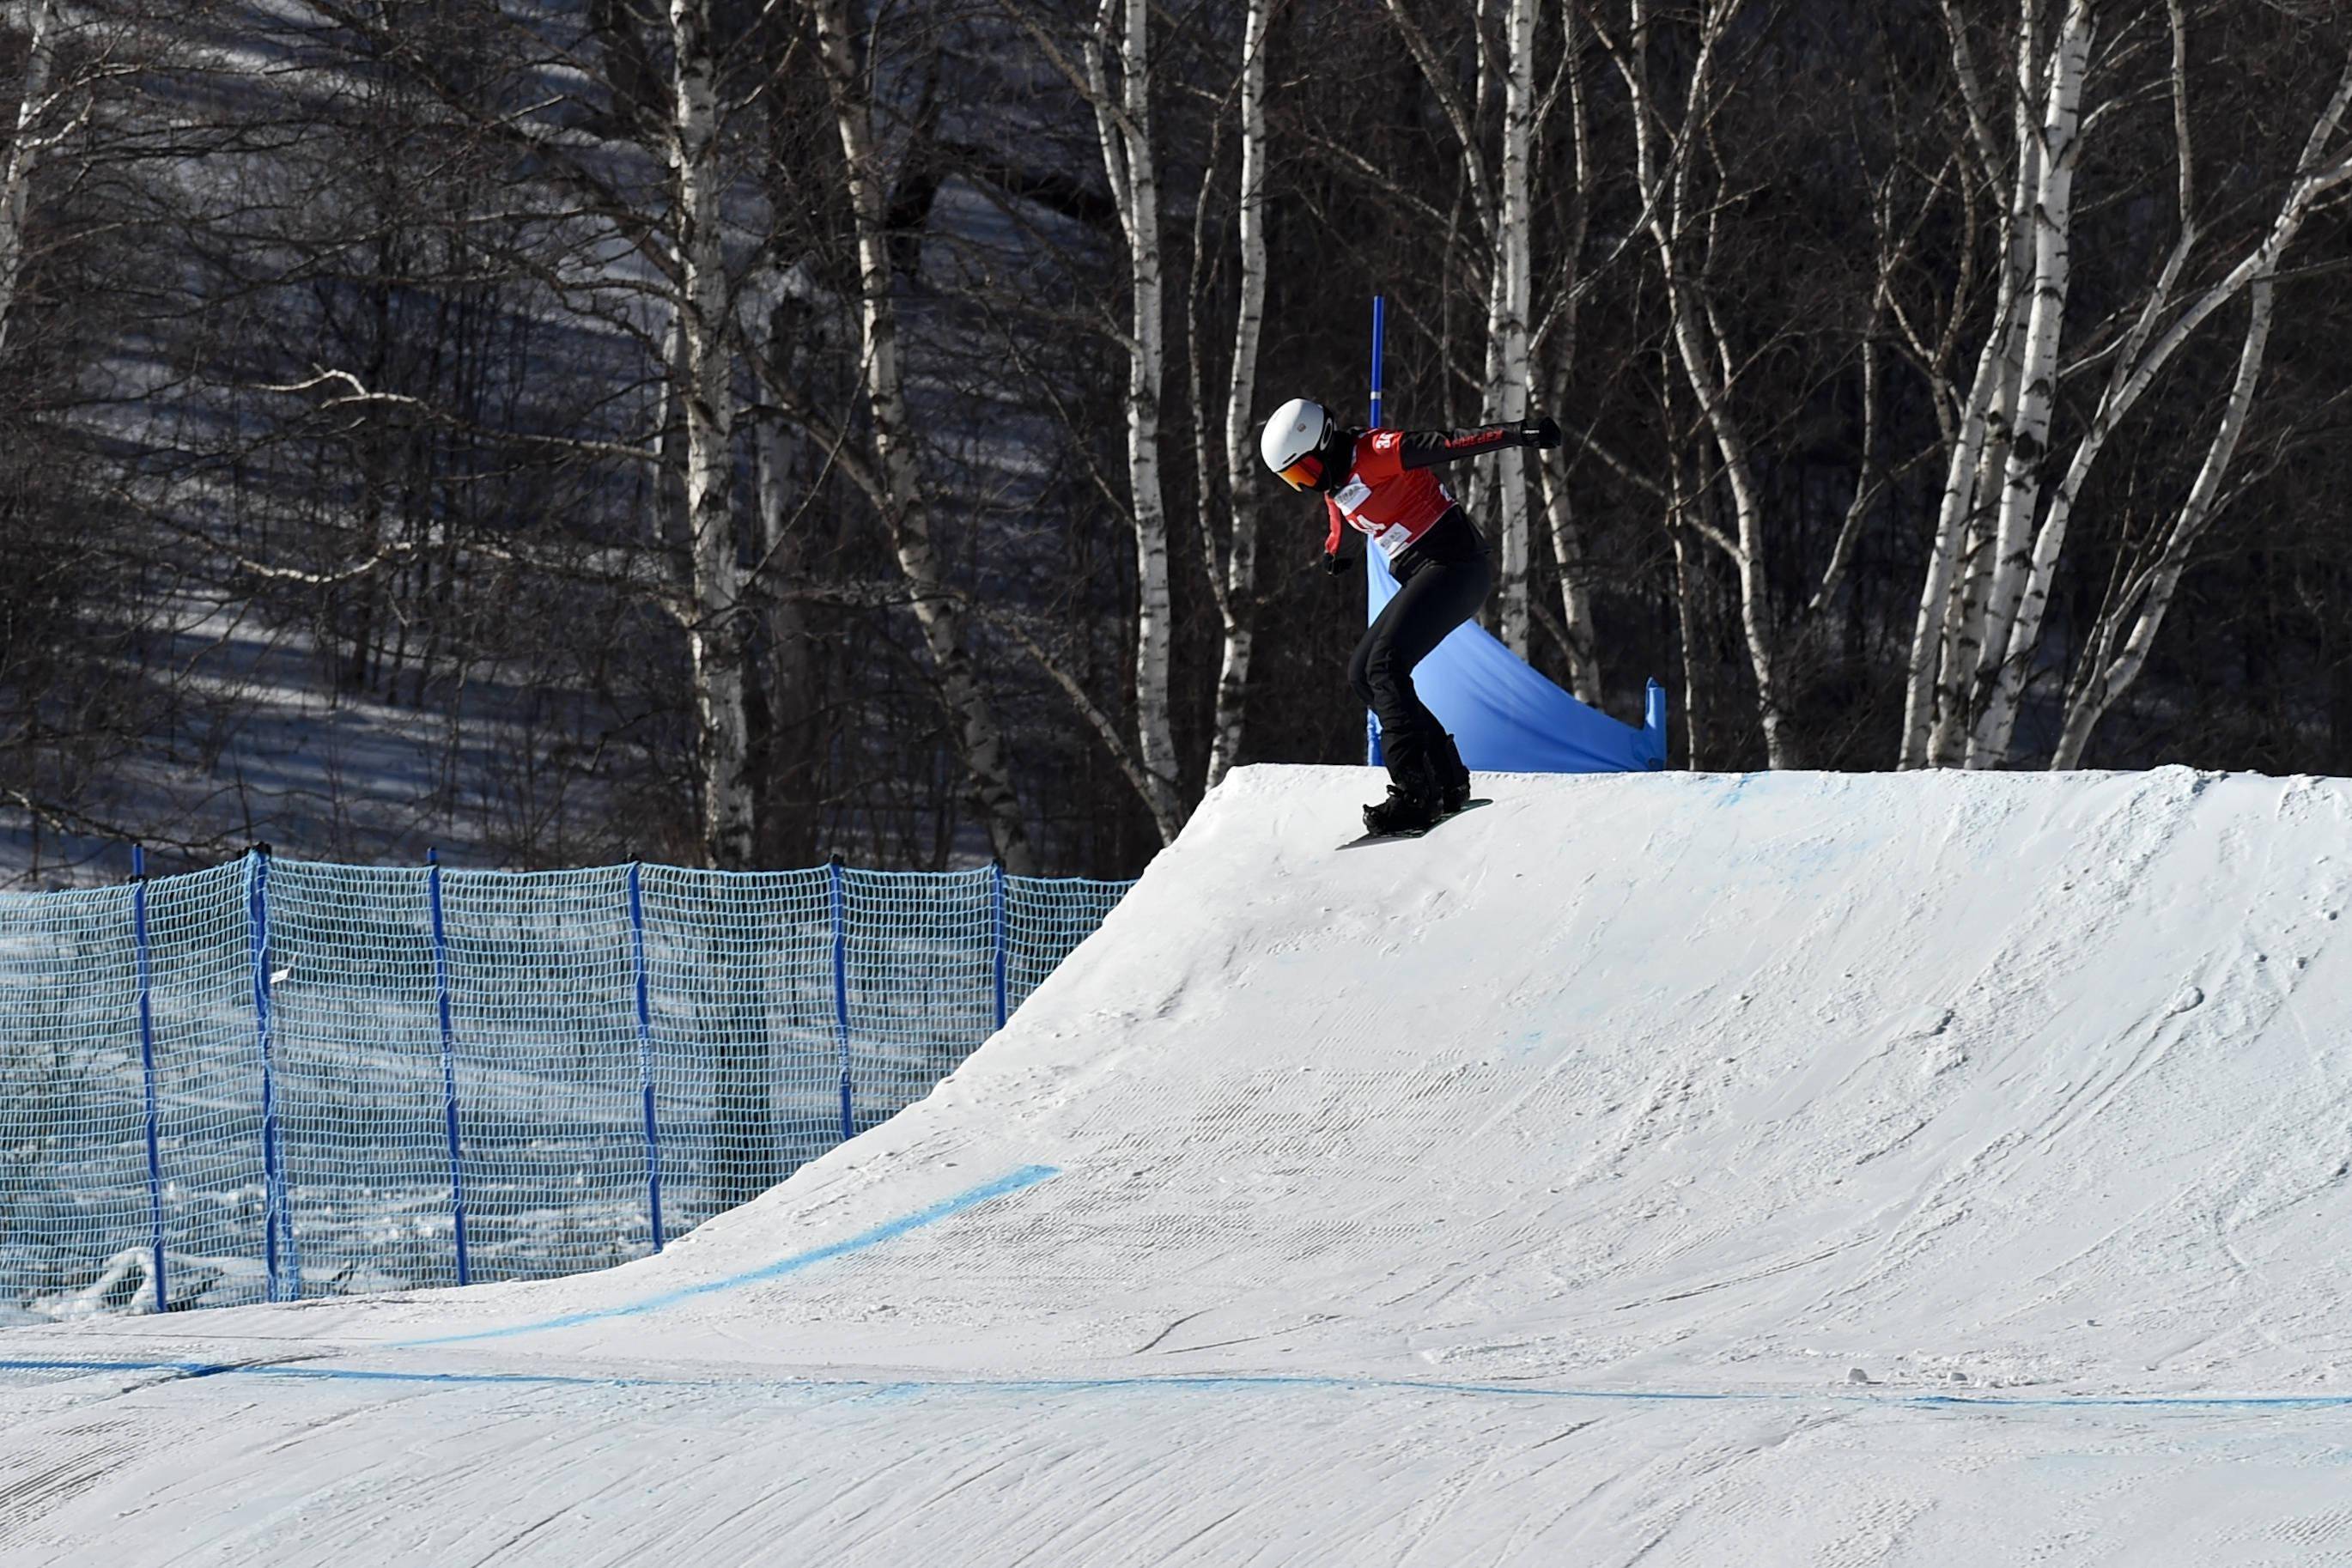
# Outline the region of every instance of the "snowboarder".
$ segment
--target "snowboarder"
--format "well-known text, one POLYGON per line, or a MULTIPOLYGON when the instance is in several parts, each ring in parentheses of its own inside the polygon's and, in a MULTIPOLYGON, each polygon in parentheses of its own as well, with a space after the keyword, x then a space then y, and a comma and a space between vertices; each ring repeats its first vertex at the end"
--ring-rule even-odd
POLYGON ((1339 553, 1344 529, 1351 527, 1384 552, 1400 587, 1368 629, 1349 662, 1349 685, 1379 718, 1383 755, 1391 780, 1386 800, 1364 807, 1365 826, 1375 835, 1424 830, 1469 801, 1471 781, 1454 738, 1418 699, 1411 672, 1449 633, 1477 613, 1493 578, 1486 544, 1431 468, 1506 447, 1557 447, 1562 435, 1551 417, 1457 432, 1343 428, 1320 404, 1296 398, 1281 406, 1264 428, 1260 452, 1268 468, 1295 489, 1321 492, 1330 522, 1323 556, 1326 572, 1338 574, 1351 563, 1339 553))

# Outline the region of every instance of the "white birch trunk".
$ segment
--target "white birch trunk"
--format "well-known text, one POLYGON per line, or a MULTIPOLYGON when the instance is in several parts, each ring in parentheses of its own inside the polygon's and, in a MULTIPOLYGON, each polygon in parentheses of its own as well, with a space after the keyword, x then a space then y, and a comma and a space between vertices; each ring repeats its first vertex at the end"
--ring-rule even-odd
MULTIPOLYGON (((1682 453, 1673 450, 1667 457, 1666 526, 1674 554, 1678 632, 1681 645, 1684 682, 1682 710, 1685 731, 1685 767, 1698 771, 1713 761, 1701 723, 1699 656, 1697 641, 1696 571, 1685 510, 1688 500, 1682 453)), ((1661 405, 1667 429, 1675 428, 1676 418, 1666 352, 1660 350, 1661 405)))
POLYGON ((1992 342, 1990 400, 1965 481, 1967 498, 1959 525, 1960 548, 1938 637, 1937 705, 1926 761, 1935 767, 1958 766, 1964 760, 1992 577, 2000 481, 2007 468, 2021 381, 2023 266, 2012 268, 2019 287, 2009 301, 2010 317, 1992 342))
MULTIPOLYGON (((1485 184, 1487 206, 1476 217, 1495 253, 1486 270, 1485 323, 1475 423, 1484 426, 1500 422, 1504 393, 1502 322, 1509 280, 1501 250, 1505 240, 1497 229, 1505 205, 1498 174, 1485 184)), ((1487 107, 1496 98, 1497 75, 1507 76, 1507 61, 1499 61, 1488 42, 1487 14, 1498 0, 1471 0, 1476 66, 1473 94, 1465 105, 1470 126, 1482 129, 1487 107)), ((1500 453, 1472 459, 1463 473, 1465 510, 1483 527, 1499 524, 1500 453)), ((1489 595, 1482 618, 1499 631, 1505 595, 1498 591, 1489 595)), ((1483 173, 1488 167, 1484 142, 1465 149, 1465 159, 1476 162, 1483 173)), ((1507 529, 1497 528, 1498 554, 1508 555, 1507 529)), ((1509 563, 1506 559, 1497 576, 1508 576, 1509 563)), ((1499 0, 1507 10, 1512 0, 1499 0)))
MULTIPOLYGON (((1590 594, 1587 590, 1582 531, 1560 464, 1535 463, 1549 541, 1559 573, 1561 619, 1571 693, 1591 706, 1601 703, 1602 681, 1590 594)), ((1572 166, 1578 197, 1564 251, 1571 268, 1581 265, 1590 217, 1592 180, 1589 115, 1580 58, 1576 16, 1572 8, 1562 15, 1570 58, 1562 66, 1569 97, 1572 166)), ((1557 415, 1565 410, 1580 338, 1580 295, 1574 284, 1563 278, 1564 296, 1558 301, 1558 346, 1553 352, 1548 411, 1557 415)))
MULTIPOLYGON (((2064 310, 2071 283, 2071 237, 2074 182, 2082 145, 2081 106, 2095 28, 2092 0, 2070 0, 2048 73, 2047 102, 2034 154, 2040 171, 2031 215, 2033 252, 2032 287, 2025 327, 2015 419, 2011 425, 1990 569, 1992 574, 1975 672, 1969 672, 1972 699, 1995 682, 2009 658, 2030 657, 2030 650, 2013 650, 2010 640, 2030 567, 2029 540, 2038 509, 2053 414, 2064 310)), ((1970 735, 1966 760, 1972 766, 1990 765, 1980 727, 1970 735)))
MULTIPOLYGON (((1700 280, 1687 274, 1681 234, 1688 209, 1687 182, 1695 159, 1677 158, 1669 190, 1663 193, 1646 68, 1647 0, 1633 0, 1630 58, 1622 64, 1635 130, 1638 173, 1650 211, 1647 224, 1665 278, 1669 331, 1684 377, 1698 404, 1720 458, 1732 500, 1736 532, 1731 554, 1739 575, 1742 631, 1757 688, 1758 710, 1769 767, 1791 767, 1795 760, 1783 713, 1776 666, 1776 637, 1763 557, 1762 500, 1742 426, 1731 408, 1721 370, 1724 347, 1713 334, 1700 280)), ((1709 2, 1701 24, 1702 33, 1685 109, 1685 137, 1705 112, 1716 48, 1738 4, 1709 2)))
POLYGON ((1255 589, 1259 510, 1254 500, 1257 473, 1255 392, 1267 281, 1267 243, 1265 211, 1267 153, 1265 49, 1273 0, 1247 0, 1243 36, 1244 61, 1240 97, 1240 158, 1237 226, 1240 268, 1232 375, 1223 424, 1223 453, 1231 513, 1231 536, 1224 569, 1224 592, 1220 597, 1224 638, 1205 784, 1213 788, 1237 763, 1244 738, 1247 687, 1256 616, 1255 589))
POLYGON ((2000 382, 2001 347, 2008 336, 2001 306, 1997 308, 1995 330, 1985 345, 1953 441, 1928 568, 1919 601, 1909 662, 1904 735, 1898 763, 1904 768, 1917 768, 1929 761, 1930 740, 1938 714, 1939 679, 1948 661, 1947 631, 1955 622, 1954 597, 1958 574, 1962 564, 1962 542, 1973 510, 1979 466, 1987 436, 1987 423, 2000 382))
POLYGON ((1681 709, 1685 732, 1685 765, 1694 771, 1703 767, 1704 738, 1698 716, 1700 687, 1696 668, 1696 630, 1692 562, 1685 531, 1678 527, 1671 530, 1670 537, 1675 574, 1677 625, 1683 651, 1684 695, 1681 709))
POLYGON ((927 499, 921 487, 901 370, 886 220, 887 192, 878 166, 871 110, 856 60, 846 0, 809 0, 845 157, 845 174, 857 241, 861 289, 862 358, 885 498, 884 512, 901 572, 913 590, 913 605, 949 711, 956 721, 959 747, 998 857, 1013 874, 1034 874, 1036 868, 1011 780, 1003 734, 972 664, 960 605, 933 547, 927 499))
MULTIPOLYGON (((2034 132, 2048 78, 2040 44, 2042 0, 2020 0, 2012 72, 2012 163, 2010 199, 2000 227, 1995 310, 1970 406, 1980 391, 1985 399, 1981 421, 1963 421, 1962 438, 1952 454, 1937 547, 1953 549, 1950 581, 1942 595, 1930 653, 1925 595, 1913 653, 1915 681, 1925 663, 1934 669, 1931 710, 1912 716, 1927 731, 1916 760, 1927 766, 1955 766, 1964 759, 1993 566, 1990 535, 1996 496, 1992 477, 2007 471, 2021 397, 2034 229, 2032 205, 2042 183, 2042 138, 2034 132)), ((1945 9, 1956 72, 1965 85, 1974 82, 1962 24, 1948 5, 1945 9)), ((1971 86, 1966 93, 1983 164, 1990 173, 1998 154, 1979 111, 1980 98, 1971 86)))
MULTIPOLYGON (((1532 288, 1532 145, 1537 109, 1535 74, 1535 0, 1507 0, 1505 107, 1495 232, 1500 252, 1496 286, 1490 292, 1491 419, 1515 425, 1526 417, 1532 369, 1529 319, 1532 288)), ((1525 449, 1514 446, 1496 454, 1496 477, 1500 555, 1497 629, 1501 640, 1522 658, 1530 653, 1530 584, 1532 545, 1525 449)))
POLYGON ((2161 554, 2136 605, 2127 592, 2095 630, 2087 656, 2070 698, 2052 768, 2075 768, 2097 723, 2142 672, 2197 540, 2211 522, 2221 489, 2251 413, 2273 318, 2274 262, 2250 283, 2251 314, 2233 383, 2219 425, 2192 488, 2170 530, 2161 554), (2131 626, 2114 659, 2105 658, 2126 617, 2131 626))
MULTIPOLYGON (((2178 118, 2183 209, 2180 236, 2135 324, 2120 346, 2100 404, 2057 489, 2035 540, 2010 651, 1979 726, 1980 753, 1990 764, 2005 760, 2011 749, 2030 656, 2037 641, 2075 503, 2109 437, 2177 352, 2209 317, 2246 288, 2267 288, 2317 199, 2352 179, 2352 157, 2327 158, 2326 151, 2352 104, 2352 58, 2315 121, 2292 184, 2262 242, 2194 300, 2161 335, 2153 334, 2193 246, 2197 227, 2188 206, 2191 189, 2184 102, 2178 118)), ((2241 378, 2258 377, 2271 312, 2266 304, 2249 331, 2250 366, 2242 351, 2241 378)), ((2176 101, 2185 100, 2185 47, 2176 47, 2176 101)), ((2218 435, 2215 447, 2225 468, 2236 439, 2233 432, 2226 447, 2218 435)), ((2242 380, 2243 396, 2252 396, 2252 379, 2242 380)))
MULTIPOLYGON (((1485 327, 1475 424, 1488 425, 1499 422, 1503 385, 1501 371, 1502 340, 1497 327, 1504 312, 1503 295, 1507 281, 1499 258, 1490 268, 1486 284, 1485 327)), ((1488 455, 1470 460, 1462 475, 1462 504, 1468 516, 1478 521, 1494 519, 1499 455, 1488 455)), ((1499 596, 1490 596, 1486 609, 1490 618, 1499 604, 1499 596)), ((1499 214, 1490 213, 1483 220, 1490 231, 1499 214)))
POLYGON ((1170 683, 1173 634, 1168 525, 1160 465, 1160 391, 1165 371, 1164 296, 1157 174, 1150 107, 1149 0, 1102 0, 1096 30, 1088 39, 1087 65, 1106 171, 1128 242, 1130 299, 1129 369, 1126 404, 1130 501, 1137 550, 1138 614, 1134 674, 1139 758, 1150 789, 1147 803, 1163 842, 1172 841, 1184 818, 1173 739, 1170 683), (1108 80, 1108 56, 1118 57, 1118 81, 1108 80))
POLYGON ((0 351, 5 353, 14 305, 20 289, 27 247, 26 232, 32 177, 44 146, 39 125, 46 113, 55 64, 58 0, 35 0, 30 8, 27 55, 19 106, 5 167, 0 167, 0 351))
POLYGON ((690 546, 691 614, 688 627, 698 720, 704 857, 713 867, 741 869, 752 864, 756 840, 756 795, 750 772, 749 641, 731 490, 735 402, 729 330, 730 300, 724 265, 716 69, 708 0, 670 0, 674 58, 670 162, 676 191, 683 405, 686 417, 685 510, 690 546))

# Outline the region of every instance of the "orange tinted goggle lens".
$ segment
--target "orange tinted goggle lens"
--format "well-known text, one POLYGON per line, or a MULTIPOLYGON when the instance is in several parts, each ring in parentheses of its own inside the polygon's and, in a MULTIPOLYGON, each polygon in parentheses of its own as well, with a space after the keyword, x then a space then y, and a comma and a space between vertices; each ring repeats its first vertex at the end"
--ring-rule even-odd
POLYGON ((1311 455, 1300 458, 1279 471, 1279 476, 1295 489, 1304 489, 1320 480, 1322 471, 1319 461, 1311 455))

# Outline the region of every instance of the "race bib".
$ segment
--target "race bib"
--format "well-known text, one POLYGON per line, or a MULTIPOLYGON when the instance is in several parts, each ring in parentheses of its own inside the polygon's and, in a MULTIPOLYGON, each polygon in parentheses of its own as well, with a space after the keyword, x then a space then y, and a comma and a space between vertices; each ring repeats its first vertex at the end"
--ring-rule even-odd
POLYGON ((1411 530, 1400 523, 1375 527, 1365 530, 1370 542, 1381 549, 1384 556, 1392 561, 1413 542, 1413 535, 1411 530))
POLYGON ((1352 476, 1347 483, 1333 495, 1334 503, 1344 512, 1351 515, 1369 500, 1371 493, 1370 486, 1360 479, 1352 476))

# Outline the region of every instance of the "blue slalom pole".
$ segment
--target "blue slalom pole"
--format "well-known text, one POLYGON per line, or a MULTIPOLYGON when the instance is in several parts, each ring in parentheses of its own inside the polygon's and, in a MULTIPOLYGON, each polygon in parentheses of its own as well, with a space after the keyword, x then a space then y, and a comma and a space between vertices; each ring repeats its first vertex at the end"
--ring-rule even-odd
POLYGON ((148 891, 143 846, 133 846, 133 920, 136 957, 137 1005, 144 1085, 145 1137, 150 1193, 152 1267, 155 1311, 159 1314, 168 1311, 163 1219, 161 1203, 159 1100, 157 1090, 152 1003, 152 972, 147 907, 148 891))
POLYGON ((653 1250, 658 1254, 664 1247, 664 1229, 661 1205, 659 1149, 653 1073, 648 970, 645 935, 640 863, 633 861, 627 870, 627 900, 632 936, 635 1007, 641 1078, 643 1121, 653 1250))
POLYGON ((428 897, 436 984, 438 1018, 445 1094, 445 1121, 449 1168, 457 1281, 461 1287, 471 1283, 461 1160, 458 1103, 454 1068, 454 1032, 440 864, 436 848, 428 848, 428 897))
POLYGON ((1655 678, 1651 678, 1646 686, 1643 732, 1649 747, 1647 768, 1652 771, 1663 770, 1667 764, 1667 702, 1664 689, 1655 678))

